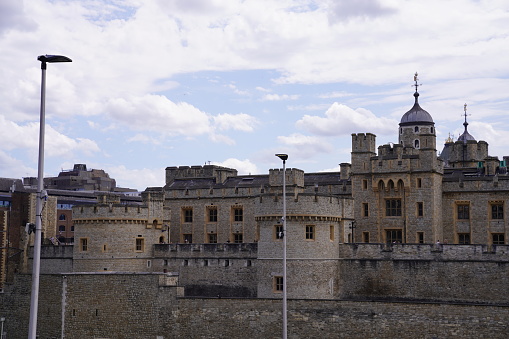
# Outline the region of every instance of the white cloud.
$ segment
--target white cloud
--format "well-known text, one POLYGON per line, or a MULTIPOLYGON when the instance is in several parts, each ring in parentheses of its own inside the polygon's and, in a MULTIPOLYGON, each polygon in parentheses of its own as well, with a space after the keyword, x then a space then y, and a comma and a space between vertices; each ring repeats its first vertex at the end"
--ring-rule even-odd
POLYGON ((336 136, 360 132, 368 132, 384 134, 390 134, 397 130, 398 122, 394 120, 383 117, 378 117, 368 110, 362 108, 354 109, 342 104, 336 102, 326 111, 324 117, 306 115, 296 123, 296 127, 307 130, 315 134, 325 136, 336 136))
POLYGON ((278 136, 277 139, 287 150, 286 152, 289 154, 298 154, 299 159, 304 159, 318 153, 329 153, 333 151, 334 147, 327 141, 323 138, 312 136, 307 136, 295 133, 288 136, 278 136))
POLYGON ((253 174, 259 174, 259 171, 256 165, 252 163, 249 159, 241 160, 233 158, 229 158, 222 162, 212 162, 213 165, 217 165, 225 167, 237 169, 239 175, 253 174))
POLYGON ((160 95, 154 95, 148 94, 140 97, 131 97, 128 99, 122 98, 110 99, 105 106, 105 111, 114 119, 126 125, 135 130, 155 131, 164 135, 186 135, 192 137, 212 132, 209 116, 195 107, 185 102, 175 103, 160 95))
MULTIPOLYGON (((5 150, 23 150, 30 154, 32 159, 36 159, 38 153, 39 143, 39 123, 29 123, 25 125, 19 125, 6 119, 0 115, 0 125, 4 126, 0 135, 0 142, 5 150)), ((99 147, 95 141, 85 138, 72 138, 61 133, 56 130, 49 124, 45 124, 45 139, 44 146, 46 157, 69 156, 77 152, 81 154, 89 155, 100 151, 99 147)))
POLYGON ((262 100, 265 101, 272 101, 291 100, 297 100, 299 97, 299 95, 289 95, 285 94, 281 95, 277 94, 268 94, 264 96, 263 96, 262 100))
POLYGON ((220 114, 213 118, 216 126, 219 130, 236 130, 246 132, 252 132, 255 126, 259 124, 259 121, 254 117, 243 113, 234 115, 233 114, 223 113, 225 114, 220 114))
POLYGON ((155 168, 129 169, 123 165, 119 166, 110 166, 103 169, 110 175, 110 177, 115 179, 118 186, 122 187, 135 188, 141 191, 148 187, 161 187, 165 185, 165 168, 155 168))

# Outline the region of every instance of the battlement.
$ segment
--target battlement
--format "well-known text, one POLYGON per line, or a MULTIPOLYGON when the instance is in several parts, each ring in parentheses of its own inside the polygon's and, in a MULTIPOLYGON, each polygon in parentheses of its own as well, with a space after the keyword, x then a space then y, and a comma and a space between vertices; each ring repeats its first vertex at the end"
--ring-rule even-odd
POLYGON ((340 246, 340 251, 339 255, 341 259, 376 260, 417 260, 440 261, 470 261, 509 262, 509 245, 468 245, 446 244, 394 244, 372 243, 357 243, 353 244, 344 244, 340 246))
POLYGON ((369 133, 358 133, 356 134, 352 134, 352 153, 360 152, 364 152, 375 153, 376 147, 376 135, 369 133))
MULTIPOLYGON (((286 185, 291 186, 304 187, 304 171, 299 169, 293 168, 286 168, 286 185)), ((283 169, 269 169, 269 182, 270 186, 283 186, 283 169)))
POLYGON ((212 177, 215 178, 217 183, 222 183, 229 177, 233 177, 237 176, 237 170, 235 169, 223 167, 215 165, 205 165, 203 166, 184 166, 174 167, 176 166, 166 168, 166 185, 171 184, 175 179, 192 178, 208 178, 212 177))
POLYGON ((88 219, 95 220, 99 218, 106 218, 104 219, 112 218, 121 220, 122 219, 147 219, 149 216, 147 207, 140 205, 127 205, 115 204, 109 203, 111 204, 83 205, 78 205, 73 207, 73 220, 78 221, 81 219, 88 219))
POLYGON ((154 258, 233 258, 250 258, 254 259, 257 257, 258 245, 257 243, 219 243, 215 244, 154 244, 154 258))

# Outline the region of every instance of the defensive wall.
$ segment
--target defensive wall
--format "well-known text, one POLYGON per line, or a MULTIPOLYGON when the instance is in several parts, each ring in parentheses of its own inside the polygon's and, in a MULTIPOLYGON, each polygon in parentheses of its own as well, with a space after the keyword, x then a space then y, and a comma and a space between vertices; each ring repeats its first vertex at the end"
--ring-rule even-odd
MULTIPOLYGON (((183 298, 175 274, 127 273, 77 273, 75 274, 41 275, 38 332, 39 338, 152 338, 156 339, 179 338, 281 338, 282 301, 276 299, 226 298, 183 298)), ((318 338, 322 337, 351 338, 506 338, 509 332, 509 306, 472 303, 432 302, 414 302, 288 299, 288 338, 318 338)), ((5 315, 4 329, 9 339, 26 338, 28 331, 28 317, 31 279, 30 275, 17 275, 16 289, 11 286, 0 296, 0 314, 5 315)))

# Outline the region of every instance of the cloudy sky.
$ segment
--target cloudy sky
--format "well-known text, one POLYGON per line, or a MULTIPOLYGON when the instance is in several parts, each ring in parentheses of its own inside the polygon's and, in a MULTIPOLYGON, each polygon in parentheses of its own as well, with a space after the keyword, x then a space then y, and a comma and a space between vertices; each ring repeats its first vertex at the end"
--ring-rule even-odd
POLYGON ((45 176, 55 176, 63 169, 71 169, 74 163, 86 163, 88 167, 106 170, 119 186, 142 189, 164 185, 164 169, 168 166, 215 164, 236 168, 240 174, 261 174, 282 166, 274 153, 289 153, 288 166, 310 171, 338 170, 338 163, 350 162, 351 133, 367 132, 376 133, 378 145, 397 141, 398 124, 402 115, 413 106, 413 74, 419 72, 419 102, 433 117, 436 125, 438 152, 449 134, 456 138, 463 130, 463 104, 468 104, 469 131, 475 138, 489 142, 490 156, 508 155, 509 103, 509 1, 502 0, 124 0, 1 0, 0 8, 0 177, 20 178, 37 174, 41 71, 37 56, 44 54, 58 54, 70 57, 73 63, 47 65, 45 176))

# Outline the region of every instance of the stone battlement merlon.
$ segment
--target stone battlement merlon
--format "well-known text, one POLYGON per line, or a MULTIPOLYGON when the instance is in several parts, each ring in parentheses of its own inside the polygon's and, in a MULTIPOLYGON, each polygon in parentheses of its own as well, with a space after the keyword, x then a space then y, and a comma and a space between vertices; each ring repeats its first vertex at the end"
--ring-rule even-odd
POLYGON ((482 261, 505 262, 509 263, 509 245, 469 245, 447 244, 395 244, 373 243, 356 243, 354 244, 343 244, 340 248, 339 258, 354 260, 427 260, 438 261, 482 261))
POLYGON ((244 259, 248 258, 253 260, 257 258, 258 243, 228 243, 206 244, 153 244, 154 258, 237 258, 244 259))

